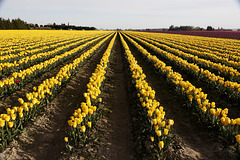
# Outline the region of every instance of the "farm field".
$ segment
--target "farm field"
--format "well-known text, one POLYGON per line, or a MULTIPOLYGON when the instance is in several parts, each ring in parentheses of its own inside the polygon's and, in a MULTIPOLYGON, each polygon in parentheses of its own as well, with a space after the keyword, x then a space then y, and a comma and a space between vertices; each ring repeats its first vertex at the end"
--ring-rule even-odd
POLYGON ((0 31, 0 115, 0 144, 1 150, 0 159, 112 159, 168 159, 213 160, 238 159, 240 152, 240 136, 239 132, 240 118, 240 41, 235 39, 217 38, 173 34, 127 31, 36 31, 11 31, 0 31))
POLYGON ((220 38, 235 39, 240 39, 240 31, 150 31, 148 32, 161 33, 177 34, 186 35, 201 36, 208 37, 220 38))

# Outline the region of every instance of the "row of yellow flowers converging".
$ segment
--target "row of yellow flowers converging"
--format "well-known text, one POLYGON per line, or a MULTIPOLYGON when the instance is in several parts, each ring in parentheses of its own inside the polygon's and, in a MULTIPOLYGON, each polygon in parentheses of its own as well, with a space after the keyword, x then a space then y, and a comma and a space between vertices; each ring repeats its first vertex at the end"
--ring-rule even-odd
POLYGON ((30 67, 22 71, 18 72, 14 72, 11 77, 2 81, 0 81, 0 97, 2 97, 10 93, 8 92, 12 92, 20 88, 27 83, 31 81, 34 77, 38 76, 44 72, 45 72, 55 66, 56 66, 66 60, 75 55, 80 51, 92 44, 95 43, 107 35, 104 34, 97 38, 89 41, 69 51, 59 55, 57 55, 54 57, 50 59, 30 67))
MULTIPOLYGON (((187 44, 179 42, 178 43, 170 41, 170 42, 165 39, 160 40, 156 37, 152 38, 154 37, 149 38, 148 36, 143 36, 149 39, 153 40, 161 44, 165 44, 169 47, 177 49, 173 51, 177 52, 182 51, 186 53, 190 53, 194 55, 191 56, 189 58, 189 55, 183 54, 186 56, 181 56, 185 58, 186 58, 192 62, 197 63, 207 68, 214 70, 218 70, 224 76, 229 76, 231 80, 234 80, 240 82, 240 80, 238 76, 240 73, 237 71, 240 70, 240 56, 237 56, 229 54, 224 53, 224 54, 214 51, 210 50, 202 49, 198 47, 191 46, 187 44), (222 64, 217 64, 217 63, 221 63, 222 64), (231 57, 230 59, 229 61, 229 57, 231 57), (196 57, 192 56, 195 55, 196 57), (197 58, 200 57, 202 58, 197 58), (205 59, 200 59, 203 58, 205 59)), ((166 46, 162 45, 162 47, 166 48, 166 46)))
POLYGON ((21 106, 6 109, 7 114, 0 114, 0 125, 1 129, 0 138, 0 146, 4 147, 8 143, 22 130, 25 125, 37 115, 46 104, 48 100, 54 98, 61 89, 61 87, 67 83, 70 77, 76 73, 78 68, 80 68, 83 63, 93 55, 93 53, 97 51, 97 49, 105 43, 113 34, 110 34, 90 49, 82 54, 79 58, 76 58, 73 62, 66 65, 60 69, 56 76, 54 76, 51 78, 47 79, 41 83, 38 87, 33 87, 34 91, 30 93, 26 93, 27 102, 20 98, 18 100, 21 106))
MULTIPOLYGON (((151 40, 148 38, 143 38, 147 41, 171 53, 181 57, 189 61, 197 64, 212 71, 214 71, 221 74, 219 75, 223 75, 225 78, 229 78, 232 81, 240 82, 240 77, 239 79, 240 74, 237 69, 235 69, 232 67, 227 66, 220 64, 223 62, 221 61, 220 61, 221 63, 216 63, 212 62, 209 60, 207 58, 207 60, 197 57, 202 54, 199 52, 192 52, 188 49, 186 50, 188 53, 183 52, 182 49, 179 50, 178 48, 183 48, 183 47, 168 43, 168 45, 161 44, 162 42, 160 43, 153 40, 151 40), (190 51, 191 54, 189 54, 190 51), (176 48, 178 49, 175 49, 176 48)), ((237 68, 240 64, 240 62, 236 62, 232 61, 236 64, 237 64, 237 68)))
MULTIPOLYGON (((40 52, 44 52, 44 51, 49 49, 52 48, 56 47, 62 44, 76 40, 80 39, 79 38, 79 37, 71 39, 67 38, 62 40, 56 39, 58 40, 52 39, 52 41, 49 41, 45 42, 44 46, 37 44, 35 45, 33 49, 30 49, 24 50, 18 53, 12 53, 0 56, 0 61, 1 63, 6 62, 4 63, 8 62, 12 62, 16 60, 14 59, 18 60, 23 57, 35 54, 40 52)), ((21 48, 20 45, 19 48, 21 48)))
MULTIPOLYGON (((223 136, 231 140, 233 140, 234 136, 236 136, 236 140, 239 144, 240 140, 238 134, 238 127, 240 124, 240 118, 232 119, 227 116, 228 112, 227 108, 223 109, 219 108, 216 108, 215 103, 216 102, 210 102, 207 98, 207 94, 204 93, 201 88, 197 88, 188 81, 184 81, 180 73, 174 72, 171 68, 171 66, 166 66, 166 64, 158 59, 156 56, 153 56, 145 49, 136 42, 126 35, 125 35, 129 40, 130 42, 134 44, 143 55, 153 63, 156 68, 157 69, 158 69, 160 73, 166 76, 168 81, 172 83, 176 88, 176 91, 185 97, 189 103, 189 107, 190 106, 195 108, 199 114, 199 116, 203 121, 207 121, 210 122, 213 126, 217 126, 223 136)), ((150 45, 148 44, 146 43, 146 45, 150 45)))
POLYGON ((11 39, 7 33, 11 33, 8 31, 3 31, 0 35, 1 39, 2 37, 1 42, 2 42, 0 46, 1 51, 0 54, 2 56, 12 54, 16 54, 20 52, 24 52, 26 50, 30 50, 41 47, 45 47, 47 45, 52 44, 53 41, 61 41, 64 39, 69 39, 69 37, 55 36, 49 35, 51 36, 47 35, 43 37, 42 35, 35 35, 37 34, 30 35, 28 32, 24 31, 20 31, 19 30, 20 34, 18 38, 17 34, 12 32, 13 33, 13 37, 11 39), (5 35, 6 34, 8 35, 5 35), (31 37, 32 36, 34 37, 31 37))
MULTIPOLYGON (((224 46, 225 42, 224 43, 225 39, 219 39, 224 42, 220 42, 220 46, 214 45, 210 39, 212 38, 208 38, 205 42, 207 43, 201 43, 204 41, 201 39, 206 39, 203 37, 198 37, 198 40, 195 36, 193 42, 193 38, 188 39, 188 36, 181 36, 185 40, 180 40, 167 34, 140 34, 143 36, 150 39, 154 40, 154 39, 164 44, 172 46, 172 44, 179 49, 188 52, 194 53, 198 54, 200 50, 200 56, 204 57, 208 57, 215 61, 219 60, 223 59, 222 60, 226 61, 225 63, 234 67, 235 63, 233 62, 238 61, 240 61, 240 53, 238 53, 239 48, 235 50, 232 51, 231 49, 236 46, 239 46, 239 42, 237 43, 232 44, 225 47, 224 50, 217 50, 219 49, 218 47, 224 46)), ((236 41, 238 40, 233 40, 236 41)))
POLYGON ((144 44, 145 44, 156 51, 157 53, 174 63, 194 76, 195 76, 202 79, 212 85, 213 87, 218 89, 220 94, 221 93, 223 94, 227 93, 229 98, 234 100, 237 101, 240 99, 240 84, 236 82, 228 81, 224 80, 224 78, 216 75, 207 70, 205 70, 199 67, 197 64, 193 63, 189 63, 181 58, 172 54, 157 47, 141 39, 135 37, 138 41, 144 44))
POLYGON ((240 56, 239 49, 240 49, 239 40, 231 39, 206 37, 196 36, 182 35, 164 34, 158 35, 160 34, 152 34, 151 36, 157 37, 161 37, 170 41, 173 43, 177 42, 185 44, 190 44, 187 46, 195 46, 204 49, 206 49, 214 51, 221 53, 224 53, 232 55, 240 56))
POLYGON ((17 54, 21 52, 30 51, 40 47, 43 48, 50 45, 55 44, 55 42, 60 42, 66 40, 70 40, 69 36, 72 39, 80 37, 78 36, 82 36, 93 33, 91 32, 69 32, 63 31, 56 33, 58 32, 52 31, 28 31, 24 30, 18 31, 10 30, 12 31, 5 30, 0 32, 0 37, 1 41, 0 48, 0 55, 2 55, 17 54))
POLYGON ((107 71, 109 64, 109 59, 117 34, 116 32, 114 36, 112 39, 109 44, 100 61, 91 77, 90 76, 89 82, 87 85, 87 92, 84 93, 85 100, 86 101, 81 103, 81 107, 75 110, 73 114, 68 121, 68 125, 71 127, 71 131, 69 132, 68 137, 65 137, 64 139, 66 143, 66 147, 68 151, 71 150, 72 146, 76 146, 79 142, 85 145, 89 137, 91 130, 92 127, 95 126, 96 120, 97 122, 97 117, 98 105, 102 102, 102 98, 100 98, 101 90, 102 86, 103 88, 103 83, 105 79, 105 75, 107 71))
POLYGON ((41 52, 40 53, 34 54, 30 56, 23 57, 17 61, 16 61, 12 63, 7 62, 5 63, 0 63, 0 77, 3 76, 5 76, 12 73, 17 70, 22 70, 30 65, 38 63, 53 57, 65 51, 83 43, 91 40, 95 38, 96 38, 96 36, 92 36, 88 38, 87 37, 83 37, 76 39, 68 41, 63 42, 55 45, 53 49, 54 50, 41 52))
MULTIPOLYGON (((142 68, 138 65, 136 60, 132 54, 127 44, 121 34, 120 37, 124 48, 126 57, 129 64, 129 66, 134 83, 135 86, 137 91, 137 95, 139 99, 140 104, 143 108, 143 112, 148 115, 149 119, 150 119, 149 128, 145 128, 151 131, 149 132, 153 135, 149 135, 149 137, 159 152, 159 154, 162 154, 164 150, 168 147, 169 144, 167 143, 169 138, 169 134, 171 126, 174 124, 174 121, 170 119, 168 121, 165 117, 165 113, 164 109, 160 104, 155 98, 155 92, 149 85, 145 80, 146 76, 143 72, 142 68), (165 146, 163 145, 166 144, 165 146)), ((148 120, 147 118, 146 121, 148 120)))
MULTIPOLYGON (((235 52, 228 51, 228 53, 223 53, 216 51, 215 51, 211 49, 202 48, 200 48, 204 46, 199 45, 195 45, 195 46, 190 44, 186 42, 182 42, 171 40, 173 41, 164 40, 158 41, 160 40, 156 37, 153 37, 159 40, 157 41, 165 44, 167 45, 171 45, 174 44, 174 46, 181 50, 192 53, 196 55, 200 56, 204 58, 208 58, 214 61, 214 62, 223 61, 220 63, 223 63, 230 66, 235 67, 239 67, 239 63, 237 63, 240 61, 240 54, 238 55, 234 54, 235 52), (237 62, 234 61, 239 61, 237 62)), ((230 45, 229 47, 231 47, 230 45)))

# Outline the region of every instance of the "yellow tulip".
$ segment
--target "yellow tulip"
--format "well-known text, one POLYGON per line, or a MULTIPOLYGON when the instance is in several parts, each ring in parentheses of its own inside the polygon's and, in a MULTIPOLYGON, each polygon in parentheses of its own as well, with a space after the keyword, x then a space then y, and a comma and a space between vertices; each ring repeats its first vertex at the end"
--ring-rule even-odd
POLYGON ((75 121, 73 121, 72 126, 74 128, 78 127, 77 126, 77 122, 75 121))
POLYGON ((168 129, 164 129, 164 135, 168 135, 169 130, 168 129))
POLYGON ((157 130, 155 131, 158 137, 159 137, 163 134, 161 134, 161 130, 157 130))
POLYGON ((92 124, 92 122, 88 122, 88 127, 91 128, 92 124))
POLYGON ((236 124, 239 125, 240 125, 240 118, 237 118, 236 120, 236 124))
POLYGON ((161 124, 162 127, 164 127, 166 123, 165 121, 162 121, 161 124))
POLYGON ((4 120, 0 118, 0 127, 4 127, 5 125, 5 120, 4 120))
POLYGON ((11 114, 11 119, 14 120, 16 119, 16 114, 11 114))
POLYGON ((69 126, 71 127, 73 124, 72 120, 69 120, 68 123, 69 126))
POLYGON ((154 141, 154 137, 150 137, 151 141, 153 142, 154 141))
POLYGON ((22 104, 24 103, 24 100, 22 98, 18 98, 19 103, 22 104))
POLYGON ((235 119, 231 119, 231 125, 235 125, 236 124, 236 120, 235 119))
POLYGON ((9 129, 10 128, 12 128, 14 123, 12 122, 8 122, 9 129))
POLYGON ((82 126, 81 129, 82 132, 85 132, 86 131, 86 127, 84 126, 82 126))
POLYGON ((152 119, 153 124, 156 125, 157 123, 157 119, 152 119))
POLYGON ((159 146, 161 149, 164 148, 164 143, 165 142, 161 141, 159 142, 159 146))
POLYGON ((5 121, 8 122, 10 121, 11 117, 8 115, 5 116, 5 121))
POLYGON ((169 125, 173 126, 172 125, 174 124, 174 120, 170 119, 169 120, 169 125))
POLYGON ((239 134, 235 136, 236 138, 236 140, 239 144, 240 142, 240 135, 239 134))
POLYGON ((208 110, 207 109, 206 107, 203 107, 202 110, 204 113, 208 110))
POLYGON ((68 137, 64 137, 64 141, 67 142, 68 142, 68 137))

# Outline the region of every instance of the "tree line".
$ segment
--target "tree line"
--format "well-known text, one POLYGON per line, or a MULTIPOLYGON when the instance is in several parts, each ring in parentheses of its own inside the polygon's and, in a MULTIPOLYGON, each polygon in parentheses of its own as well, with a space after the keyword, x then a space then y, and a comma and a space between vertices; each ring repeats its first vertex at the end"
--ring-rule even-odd
POLYGON ((63 23, 60 25, 56 24, 56 23, 44 25, 32 24, 33 23, 27 24, 29 23, 25 22, 19 18, 10 20, 11 19, 4 19, 0 17, 0 30, 17 29, 27 30, 32 29, 46 29, 63 30, 96 30, 96 28, 94 27, 83 26, 67 25, 63 23))
POLYGON ((182 26, 178 27, 178 26, 171 25, 168 30, 169 31, 230 31, 230 29, 226 29, 220 28, 216 29, 211 26, 207 26, 207 28, 205 29, 200 27, 188 26, 182 26))
POLYGON ((25 22, 19 18, 18 19, 14 19, 10 20, 11 19, 6 19, 0 18, 0 29, 30 29, 30 26, 25 22))

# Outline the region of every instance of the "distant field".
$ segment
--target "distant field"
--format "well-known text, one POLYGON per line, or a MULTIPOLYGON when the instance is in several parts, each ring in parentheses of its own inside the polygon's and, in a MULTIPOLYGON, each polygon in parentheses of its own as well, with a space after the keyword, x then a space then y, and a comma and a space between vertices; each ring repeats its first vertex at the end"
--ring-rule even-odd
POLYGON ((177 34, 188 35, 201 36, 208 37, 225 38, 236 39, 240 39, 240 31, 150 31, 148 32, 161 33, 166 33, 177 34))

